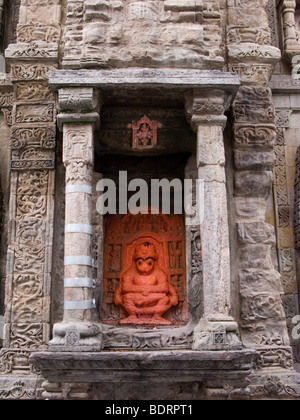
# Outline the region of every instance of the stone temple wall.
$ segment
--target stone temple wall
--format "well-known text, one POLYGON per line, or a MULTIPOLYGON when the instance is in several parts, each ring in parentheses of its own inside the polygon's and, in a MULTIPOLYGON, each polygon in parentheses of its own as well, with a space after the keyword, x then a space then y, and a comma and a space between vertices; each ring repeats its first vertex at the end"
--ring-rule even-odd
MULTIPOLYGON (((294 363, 300 361, 300 344, 293 334, 295 316, 299 315, 299 185, 300 107, 299 73, 300 53, 300 3, 295 0, 95 0, 0 0, 2 51, 0 58, 0 79, 0 189, 1 193, 0 294, 0 399, 75 398, 120 398, 128 396, 151 398, 134 384, 118 388, 119 372, 122 368, 132 379, 146 369, 153 384, 153 398, 300 398, 300 386, 294 363), (187 232, 188 298, 192 322, 176 336, 170 331, 152 335, 145 331, 138 333, 139 351, 135 356, 103 354, 98 350, 109 341, 111 348, 122 348, 124 337, 132 343, 132 330, 122 334, 103 329, 99 317, 103 252, 103 221, 95 212, 95 185, 101 177, 101 155, 121 152, 129 162, 131 130, 126 121, 127 116, 142 109, 159 116, 162 138, 160 154, 189 152, 193 157, 193 176, 203 176, 210 199, 209 227, 192 226, 187 232), (75 236, 65 235, 64 228, 70 205, 68 188, 74 180, 91 188, 93 213, 84 213, 94 230, 92 238, 81 236, 96 264, 85 269, 97 280, 95 290, 90 286, 70 290, 64 295, 64 260, 67 245, 76 250, 75 236), (78 300, 95 298, 97 306, 88 310, 66 310, 66 296, 78 300), (67 139, 76 137, 78 129, 87 142, 87 149, 74 156, 67 139), (178 365, 183 378, 164 376, 164 392, 158 387, 156 379, 163 372, 175 370, 178 365), (82 320, 101 325, 91 332, 77 326, 82 320), (169 347, 186 350, 188 354, 169 355, 169 347), (228 353, 228 365, 218 359, 219 351, 228 353), (69 363, 67 348, 74 356, 75 364, 69 363), (187 131, 183 147, 178 138, 187 131), (92 365, 94 381, 88 380, 92 365), (225 150, 222 142, 225 125, 225 150), (143 347, 154 352, 144 354, 143 347), (212 379, 212 370, 219 373, 212 379)), ((81 189, 76 202, 84 201, 81 189)))

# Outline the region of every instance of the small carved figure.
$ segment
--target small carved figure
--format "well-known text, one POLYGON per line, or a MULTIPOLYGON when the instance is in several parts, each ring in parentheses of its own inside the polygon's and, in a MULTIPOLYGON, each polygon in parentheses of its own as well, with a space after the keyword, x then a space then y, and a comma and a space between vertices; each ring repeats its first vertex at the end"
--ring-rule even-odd
POLYGON ((171 325, 170 321, 162 317, 172 306, 177 306, 179 302, 179 298, 178 294, 164 270, 158 265, 158 256, 156 248, 154 244, 147 242, 136 247, 134 254, 131 268, 125 272, 115 293, 114 301, 117 306, 122 306, 130 316, 120 321, 121 324, 142 324, 171 325))
POLYGON ((143 118, 136 123, 133 122, 131 126, 133 130, 133 149, 140 150, 147 149, 151 149, 157 145, 157 139, 158 121, 151 121, 148 117, 144 116, 143 118))
POLYGON ((109 255, 109 263, 108 261, 109 270, 114 272, 118 272, 120 269, 121 248, 119 245, 118 245, 112 245, 111 248, 109 255))

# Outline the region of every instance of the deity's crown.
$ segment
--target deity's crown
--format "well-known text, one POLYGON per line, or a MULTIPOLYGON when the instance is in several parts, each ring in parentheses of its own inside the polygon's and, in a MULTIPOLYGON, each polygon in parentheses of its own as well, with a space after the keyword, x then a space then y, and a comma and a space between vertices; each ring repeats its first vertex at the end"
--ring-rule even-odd
POLYGON ((155 245, 151 244, 153 243, 146 242, 142 244, 137 246, 135 250, 134 257, 134 259, 135 261, 140 258, 145 259, 149 258, 153 258, 155 261, 159 258, 158 257, 155 245))

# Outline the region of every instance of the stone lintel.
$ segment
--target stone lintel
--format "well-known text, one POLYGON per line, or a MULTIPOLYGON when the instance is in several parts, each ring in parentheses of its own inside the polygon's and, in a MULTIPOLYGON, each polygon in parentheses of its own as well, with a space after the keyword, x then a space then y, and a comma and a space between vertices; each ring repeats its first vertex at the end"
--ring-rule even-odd
MULTIPOLYGON (((300 81, 299 76, 297 73, 293 79, 293 75, 285 75, 279 74, 281 75, 273 75, 270 81, 270 87, 272 90, 272 94, 277 93, 284 94, 282 93, 291 94, 299 94, 300 90, 300 81)), ((290 109, 290 106, 287 108, 290 109)))
POLYGON ((217 352, 203 351, 180 351, 142 352, 117 352, 77 353, 41 352, 33 353, 30 359, 30 363, 41 372, 44 377, 51 382, 85 382, 88 377, 90 383, 129 381, 129 382, 150 381, 186 382, 208 380, 220 381, 219 385, 230 382, 230 378, 236 380, 237 376, 245 380, 251 372, 258 355, 257 351, 245 349, 240 351, 217 352))
POLYGON ((103 91, 117 89, 161 88, 170 90, 174 89, 182 91, 189 89, 197 89, 201 88, 208 89, 222 89, 229 93, 235 93, 240 85, 240 81, 239 76, 230 73, 218 71, 206 71, 187 69, 174 70, 172 69, 116 69, 112 70, 58 70, 51 73, 49 81, 51 88, 55 91, 61 88, 80 87, 92 87, 100 89, 103 91))

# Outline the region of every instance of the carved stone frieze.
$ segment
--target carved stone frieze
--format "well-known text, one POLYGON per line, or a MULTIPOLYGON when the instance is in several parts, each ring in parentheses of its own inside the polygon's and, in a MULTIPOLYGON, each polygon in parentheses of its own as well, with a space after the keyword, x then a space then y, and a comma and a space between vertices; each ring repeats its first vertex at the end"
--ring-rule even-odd
POLYGON ((269 29, 265 28, 250 27, 236 27, 232 26, 228 28, 227 35, 227 40, 228 44, 252 43, 262 45, 269 45, 271 40, 271 35, 269 29))
POLYGON ((58 52, 57 44, 51 44, 36 42, 30 42, 32 43, 27 43, 11 44, 6 51, 6 57, 9 61, 15 58, 21 59, 26 61, 30 61, 34 59, 47 60, 54 60, 57 58, 58 52))
POLYGON ((11 380, 7 381, 5 385, 0 387, 0 399, 11 400, 29 400, 40 399, 41 395, 41 390, 37 390, 37 379, 34 383, 28 381, 22 376, 12 376, 11 380))
POLYGON ((177 330, 166 330, 162 333, 158 331, 152 332, 148 330, 144 330, 136 331, 137 330, 127 328, 126 330, 118 328, 105 326, 103 334, 104 349, 129 349, 144 351, 171 349, 192 349, 192 340, 193 331, 181 328, 177 330))
POLYGON ((56 145, 56 131, 55 127, 37 127, 19 126, 12 129, 11 142, 11 146, 12 150, 17 150, 25 148, 30 147, 45 149, 55 149, 56 145))
POLYGON ((48 77, 51 72, 55 70, 55 68, 53 65, 39 64, 12 64, 11 69, 12 77, 12 81, 18 81, 22 82, 23 81, 45 81, 48 77))
POLYGON ((15 122, 19 124, 26 123, 32 124, 33 123, 50 123, 54 121, 54 103, 45 103, 47 104, 21 105, 21 104, 16 106, 15 122))
POLYGON ((32 83, 25 82, 27 83, 21 82, 23 83, 19 83, 16 87, 16 100, 21 102, 28 101, 36 101, 43 100, 41 101, 53 100, 53 97, 48 85, 46 84, 34 82, 32 83))
POLYGON ((274 399, 275 398, 286 398, 297 397, 299 396, 299 392, 291 386, 285 383, 280 377, 276 376, 268 376, 263 379, 261 384, 253 385, 251 388, 251 394, 254 398, 261 397, 265 397, 274 399))
MULTIPOLYGON (((268 149, 272 149, 275 144, 276 134, 274 125, 250 125, 245 126, 240 124, 235 124, 235 140, 237 147, 242 146, 268 149)), ((236 116, 240 109, 238 104, 238 109, 236 112, 235 110, 236 116)), ((237 120, 239 121, 239 116, 237 120)))
POLYGON ((223 60, 221 48, 221 38, 218 30, 220 23, 220 7, 217 1, 190 2, 175 2, 163 1, 159 2, 151 0, 141 1, 107 1, 103 2, 87 1, 80 1, 68 0, 67 29, 65 38, 64 59, 64 66, 96 66, 105 67, 113 65, 118 67, 131 66, 159 65, 163 63, 180 67, 204 68, 210 62, 217 68, 221 68, 223 60), (85 25, 80 26, 84 21, 85 25))
POLYGON ((28 24, 24 25, 18 25, 17 32, 17 41, 20 43, 31 43, 37 41, 43 41, 48 44, 54 43, 59 41, 60 37, 60 28, 58 25, 54 25, 28 24))
POLYGON ((242 82, 248 83, 251 82, 261 84, 265 86, 267 85, 270 79, 273 69, 273 65, 269 64, 247 63, 231 63, 229 66, 229 71, 236 74, 240 76, 242 82))
POLYGON ((12 111, 14 99, 14 95, 12 92, 8 91, 9 87, 10 86, 4 86, 7 84, 7 80, 5 84, 3 87, 4 91, 0 93, 0 110, 3 116, 4 120, 8 126, 12 126, 12 111))
POLYGON ((56 131, 54 127, 30 127, 22 125, 12 129, 11 144, 12 153, 11 168, 15 170, 34 169, 54 169, 55 165, 54 158, 54 150, 56 145, 55 134, 56 136, 56 131))
POLYGON ((66 131, 64 145, 63 160, 65 164, 71 163, 75 160, 76 161, 81 161, 87 164, 89 163, 92 164, 94 160, 94 154, 92 138, 93 138, 92 126, 89 126, 88 129, 83 128, 81 129, 76 126, 69 126, 68 124, 66 131))

